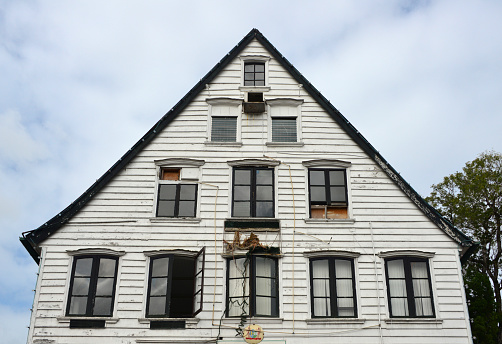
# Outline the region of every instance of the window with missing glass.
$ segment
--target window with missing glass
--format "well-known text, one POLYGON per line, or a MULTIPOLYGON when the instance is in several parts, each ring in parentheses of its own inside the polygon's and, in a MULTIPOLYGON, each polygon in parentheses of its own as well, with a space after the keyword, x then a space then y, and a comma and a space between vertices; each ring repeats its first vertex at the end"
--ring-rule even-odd
POLYGON ((151 257, 150 262, 146 317, 163 317, 176 318, 193 317, 201 311, 203 303, 204 255, 205 249, 203 249, 193 256, 188 255, 170 254, 151 257))
POLYGON ((231 317, 254 316, 275 317, 279 317, 278 282, 278 267, 277 259, 271 257, 253 256, 247 257, 238 257, 227 260, 227 297, 226 316, 231 317))
POLYGON ((265 63, 261 62, 244 62, 244 86, 265 86, 265 63))
POLYGON ((234 167, 233 172, 232 203, 232 217, 263 217, 267 218, 274 217, 274 176, 273 169, 265 167, 234 167))
POLYGON ((347 188, 346 169, 312 169, 309 169, 309 188, 310 218, 343 219, 348 218, 348 203, 347 188))
POLYGON ((317 258, 310 260, 310 267, 311 299, 312 317, 357 317, 357 309, 355 287, 354 265, 352 259, 335 257, 317 258))
POLYGON ((112 316, 116 286, 118 262, 118 258, 109 256, 79 256, 74 258, 73 263, 70 281, 68 301, 66 313, 69 316, 106 317, 112 316))
POLYGON ((198 185, 195 183, 184 183, 180 181, 181 169, 177 168, 161 168, 159 182, 157 200, 157 206, 156 217, 196 217, 197 193, 198 185))
POLYGON ((297 117, 272 117, 272 142, 297 142, 297 117))
POLYGON ((429 272, 429 264, 428 259, 413 257, 400 257, 396 258, 390 258, 385 260, 385 266, 387 282, 387 293, 389 305, 390 317, 434 317, 435 314, 432 296, 432 289, 431 280, 429 272))

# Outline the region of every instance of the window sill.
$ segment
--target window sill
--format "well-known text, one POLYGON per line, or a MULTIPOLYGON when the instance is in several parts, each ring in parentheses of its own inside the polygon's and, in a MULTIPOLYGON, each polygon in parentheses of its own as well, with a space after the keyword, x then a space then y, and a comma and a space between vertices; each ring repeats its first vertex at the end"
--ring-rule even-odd
POLYGON ((348 325, 357 324, 364 324, 366 320, 367 319, 355 318, 311 318, 309 319, 305 319, 306 323, 309 325, 314 325, 321 324, 319 325, 344 324, 350 324, 348 325))
POLYGON ((239 90, 245 92, 263 92, 270 91, 270 86, 239 86, 239 90))
POLYGON ((354 218, 344 219, 328 219, 306 218, 304 219, 305 223, 346 223, 351 224, 355 223, 356 220, 354 218))
POLYGON ((158 322, 156 321, 167 322, 171 321, 173 322, 177 322, 181 321, 185 322, 187 330, 188 329, 194 329, 198 323, 200 319, 198 318, 138 318, 138 322, 141 324, 149 324, 152 322, 158 322))
POLYGON ((153 223, 158 223, 175 222, 194 223, 199 223, 201 222, 201 218, 191 218, 185 217, 187 218, 179 217, 155 217, 148 219, 153 223))
POLYGON ((438 327, 442 327, 443 320, 442 319, 434 318, 386 318, 388 319, 384 319, 384 322, 389 325, 408 325, 412 324, 421 325, 428 325, 438 327))
POLYGON ((106 317, 89 317, 69 316, 61 316, 63 317, 58 317, 56 318, 59 323, 68 324, 69 324, 71 320, 90 320, 105 321, 105 324, 114 324, 118 322, 120 318, 106 317))
POLYGON ((273 147, 302 147, 304 146, 304 142, 300 142, 266 142, 266 146, 273 147))
POLYGON ((236 147, 240 147, 243 145, 242 142, 220 142, 206 141, 203 143, 207 146, 221 146, 236 147))
POLYGON ((260 231, 280 231, 280 220, 275 218, 231 218, 225 220, 224 229, 226 231, 246 231, 246 230, 259 232, 260 231))
MULTIPOLYGON (((283 318, 262 317, 248 317, 250 318, 246 318, 246 324, 258 323, 263 324, 279 324, 283 323, 283 318)), ((223 318, 221 322, 231 324, 236 324, 236 325, 241 321, 240 317, 235 317, 237 318, 223 318)))

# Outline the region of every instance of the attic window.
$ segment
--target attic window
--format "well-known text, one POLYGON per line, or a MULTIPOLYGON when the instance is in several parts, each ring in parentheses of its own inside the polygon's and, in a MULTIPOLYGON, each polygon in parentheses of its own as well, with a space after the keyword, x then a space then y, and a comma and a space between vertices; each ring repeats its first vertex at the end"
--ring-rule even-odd
POLYGON ((263 93, 249 92, 248 95, 248 102, 262 102, 264 101, 263 97, 263 93))
POLYGON ((246 62, 244 65, 244 86, 265 86, 265 63, 261 62, 246 62))

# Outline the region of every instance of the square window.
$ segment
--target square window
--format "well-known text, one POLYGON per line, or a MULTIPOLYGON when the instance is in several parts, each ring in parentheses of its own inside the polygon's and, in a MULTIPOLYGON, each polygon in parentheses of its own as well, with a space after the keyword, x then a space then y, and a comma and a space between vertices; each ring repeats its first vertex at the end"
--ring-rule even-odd
POLYGON ((297 142, 297 117, 272 117, 272 142, 297 142))
POLYGON ((254 256, 229 259, 227 262, 227 317, 255 316, 274 317, 279 317, 278 286, 278 272, 277 259, 269 257, 254 256))
POLYGON ((216 142, 237 142, 237 117, 228 117, 212 116, 211 135, 211 141, 216 142))
POLYGON ((434 317, 434 308, 432 296, 432 287, 429 272, 429 267, 428 260, 421 258, 402 257, 400 258, 392 258, 386 259, 385 264, 387 283, 387 290, 389 305, 390 317, 434 317))
POLYGON ((68 316, 112 316, 115 292, 117 273, 117 264, 118 260, 116 257, 102 256, 82 256, 74 258, 70 283, 68 304, 66 312, 68 316))
POLYGON ((265 86, 265 63, 261 62, 246 62, 244 65, 244 86, 265 86))
POLYGON ((274 217, 274 186, 273 169, 261 167, 241 167, 233 169, 233 185, 232 216, 235 217, 274 217))
POLYGON ((174 254, 156 257, 152 257, 150 261, 150 270, 148 287, 147 306, 146 317, 168 317, 172 318, 193 317, 202 310, 202 305, 205 253, 205 247, 195 256, 191 257, 174 255, 174 254))
POLYGON ((311 273, 310 277, 311 287, 311 297, 312 317, 357 317, 357 308, 355 290, 355 279, 353 263, 353 259, 329 257, 330 258, 318 258, 310 260, 310 267, 311 273))
POLYGON ((348 201, 347 190, 346 171, 343 169, 309 169, 309 188, 310 218, 338 219, 344 219, 348 218, 348 201))

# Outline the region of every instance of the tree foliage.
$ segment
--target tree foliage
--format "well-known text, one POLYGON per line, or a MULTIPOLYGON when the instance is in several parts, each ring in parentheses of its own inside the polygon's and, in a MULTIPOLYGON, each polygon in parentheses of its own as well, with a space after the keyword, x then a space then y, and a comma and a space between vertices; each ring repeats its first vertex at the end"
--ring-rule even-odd
MULTIPOLYGON (((451 221, 454 226, 462 230, 480 243, 479 250, 469 261, 467 271, 470 271, 469 279, 475 275, 473 270, 488 277, 493 289, 492 296, 495 300, 495 309, 498 326, 496 343, 502 344, 502 303, 501 299, 502 279, 501 267, 502 245, 501 227, 502 223, 502 153, 490 151, 481 154, 474 160, 466 164, 462 171, 446 176, 442 182, 432 186, 432 194, 425 199, 451 221)), ((483 317, 482 308, 471 310, 473 302, 469 312, 476 314, 476 318, 471 318, 473 335, 476 328, 487 333, 479 322, 489 323, 490 320, 483 317)), ((467 295, 474 295, 479 291, 467 290, 467 295)), ((484 339, 483 343, 490 343, 489 339, 484 339)), ((468 285, 475 285, 474 279, 468 285)), ((489 308, 484 309, 489 313, 489 308)))

